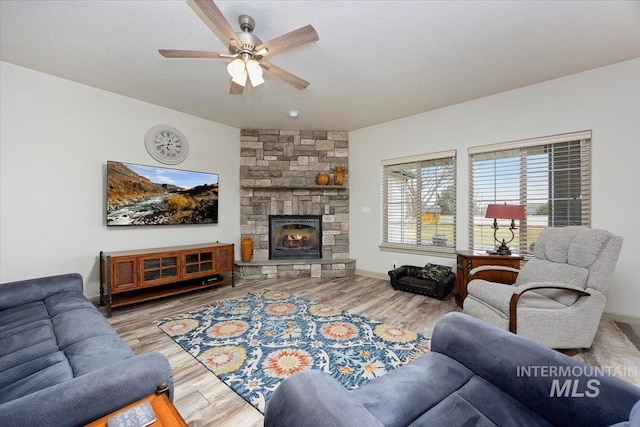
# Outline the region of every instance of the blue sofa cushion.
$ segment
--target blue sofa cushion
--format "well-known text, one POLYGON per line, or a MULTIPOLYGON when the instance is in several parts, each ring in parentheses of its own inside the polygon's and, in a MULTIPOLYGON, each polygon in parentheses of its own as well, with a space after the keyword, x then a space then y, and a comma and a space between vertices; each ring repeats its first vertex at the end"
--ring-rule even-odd
POLYGON ((112 336, 99 336, 85 339, 69 346, 63 351, 76 377, 99 369, 111 363, 115 360, 123 360, 134 356, 133 352, 122 339, 114 335, 112 336))
POLYGON ((42 301, 38 301, 4 310, 0 310, 0 338, 7 336, 6 332, 11 330, 20 326, 24 326, 25 323, 32 323, 39 320, 50 319, 45 305, 42 301))
POLYGON ((50 320, 39 320, 35 322, 28 323, 10 330, 0 336, 0 358, 1 356, 0 370, 4 370, 15 365, 41 356, 43 354, 32 354, 30 348, 42 343, 49 344, 41 349, 53 347, 53 351, 58 351, 57 342, 53 327, 50 320), (19 357, 12 357, 12 354, 19 352, 19 357))
POLYGON ((454 360, 437 353, 429 353, 428 357, 422 356, 398 369, 392 371, 360 387, 354 395, 371 414, 384 425, 388 427, 398 427, 405 426, 436 405, 447 396, 459 389, 473 376, 473 372, 454 360), (425 384, 438 384, 438 387, 425 387, 425 384))
POLYGON ((62 350, 71 345, 80 341, 91 338, 95 336, 116 336, 115 332, 104 318, 94 307, 86 309, 79 309, 59 314, 51 319, 58 342, 58 347, 62 350))
POLYGON ((447 397, 432 409, 424 414, 410 426, 442 425, 459 426, 465 425, 484 426, 521 426, 534 425, 539 427, 552 426, 549 422, 506 393, 480 377, 474 376, 458 390, 447 397))
POLYGON ((62 352, 55 352, 43 356, 12 368, 7 371, 2 372, 2 381, 3 385, 0 389, 0 403, 4 403, 49 387, 53 384, 59 383, 70 380, 74 378, 72 370, 67 359, 62 352))
POLYGON ((83 294, 75 292, 61 292, 47 297, 44 301, 49 317, 54 317, 60 314, 79 309, 88 309, 95 310, 94 305, 85 298, 83 294))
POLYGON ((4 376, 4 372, 5 372, 12 368, 36 359, 57 351, 57 347, 54 341, 46 341, 0 357, 0 375, 4 376))
MULTIPOLYGON (((452 394, 427 413, 423 414, 420 418, 410 424, 409 427, 428 427, 436 425, 440 427, 459 427, 463 426, 484 427, 496 427, 496 425, 472 404, 457 394, 452 394)), ((519 424, 513 424, 514 426, 519 424)))

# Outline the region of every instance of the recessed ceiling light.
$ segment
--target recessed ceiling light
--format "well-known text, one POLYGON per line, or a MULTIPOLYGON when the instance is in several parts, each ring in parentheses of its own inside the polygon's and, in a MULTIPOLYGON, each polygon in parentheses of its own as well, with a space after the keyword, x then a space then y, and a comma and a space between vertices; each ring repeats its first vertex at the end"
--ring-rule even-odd
POLYGON ((299 116, 299 112, 295 110, 290 110, 288 113, 291 118, 297 118, 299 116))

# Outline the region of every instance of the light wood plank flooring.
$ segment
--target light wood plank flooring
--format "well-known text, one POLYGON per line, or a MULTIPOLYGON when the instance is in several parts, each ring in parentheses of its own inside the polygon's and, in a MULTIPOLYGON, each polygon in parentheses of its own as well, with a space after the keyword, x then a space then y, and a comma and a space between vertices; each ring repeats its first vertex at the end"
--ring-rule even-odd
MULTIPOLYGON (((387 280, 358 276, 353 276, 345 278, 318 279, 237 280, 235 288, 223 286, 113 310, 113 316, 108 320, 118 333, 132 348, 137 354, 156 350, 166 355, 172 368, 175 388, 174 404, 190 426, 263 426, 263 415, 246 402, 161 331, 153 322, 164 317, 200 308, 214 301, 245 296, 250 292, 257 292, 267 289, 281 290, 300 297, 418 332, 431 338, 433 327, 439 318, 450 311, 460 311, 456 305, 452 295, 441 301, 423 296, 401 291, 394 291, 387 280)), ((606 330, 595 338, 598 342, 605 334, 609 346, 611 340, 620 340, 615 334, 606 330)), ((581 358, 585 361, 591 360, 588 350, 581 358)), ((603 343, 595 342, 594 347, 602 347, 603 343)))

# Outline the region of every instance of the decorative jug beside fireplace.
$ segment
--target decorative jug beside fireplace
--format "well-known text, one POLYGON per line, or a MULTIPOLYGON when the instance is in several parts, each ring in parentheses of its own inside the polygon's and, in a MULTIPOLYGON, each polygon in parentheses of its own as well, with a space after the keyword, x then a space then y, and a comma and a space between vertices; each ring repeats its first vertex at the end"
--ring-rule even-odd
POLYGON ((251 259, 253 251, 253 241, 250 237, 246 236, 241 239, 241 258, 243 262, 249 262, 251 259))

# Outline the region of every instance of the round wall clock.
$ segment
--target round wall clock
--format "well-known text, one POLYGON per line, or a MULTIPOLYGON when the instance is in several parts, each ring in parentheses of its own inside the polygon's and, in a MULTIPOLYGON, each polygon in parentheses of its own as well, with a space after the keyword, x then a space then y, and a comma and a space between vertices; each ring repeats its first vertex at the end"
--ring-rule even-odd
POLYGON ((177 129, 168 125, 157 125, 148 130, 145 136, 145 146, 149 154, 156 160, 165 164, 177 164, 185 160, 188 155, 188 142, 183 134, 177 129))

